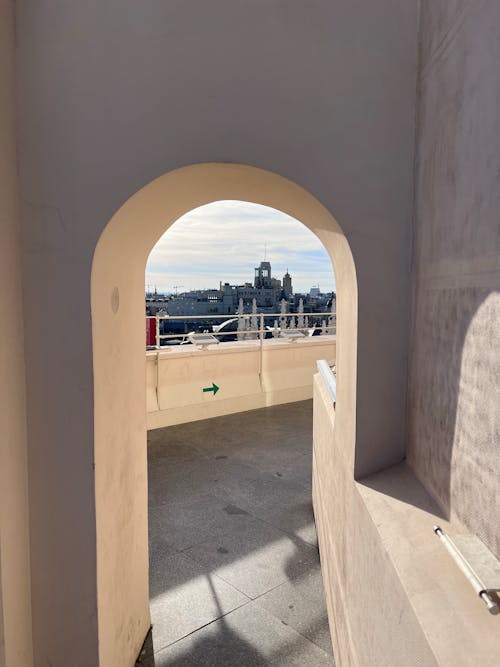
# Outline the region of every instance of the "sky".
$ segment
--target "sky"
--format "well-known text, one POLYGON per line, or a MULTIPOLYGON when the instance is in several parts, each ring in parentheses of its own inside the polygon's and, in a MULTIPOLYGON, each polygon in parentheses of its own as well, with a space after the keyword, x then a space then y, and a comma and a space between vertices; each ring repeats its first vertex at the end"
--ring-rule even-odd
POLYGON ((255 267, 266 258, 271 264, 273 277, 281 279, 287 269, 291 273, 294 292, 309 292, 311 287, 319 284, 322 292, 335 290, 334 274, 329 257, 319 239, 300 222, 280 211, 261 205, 238 201, 219 201, 194 209, 177 220, 160 239, 151 251, 146 267, 146 289, 168 293, 177 291, 181 292, 196 289, 219 288, 219 281, 240 284, 253 281, 255 267))

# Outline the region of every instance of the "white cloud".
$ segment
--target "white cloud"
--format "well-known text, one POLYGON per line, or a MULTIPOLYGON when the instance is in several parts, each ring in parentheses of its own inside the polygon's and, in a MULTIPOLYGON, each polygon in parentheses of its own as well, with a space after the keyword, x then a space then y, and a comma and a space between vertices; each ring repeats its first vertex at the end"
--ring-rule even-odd
POLYGON ((183 290, 217 287, 220 280, 236 284, 253 281, 253 270, 266 255, 272 266, 273 276, 281 278, 287 267, 292 276, 295 291, 308 291, 313 284, 319 284, 323 292, 334 289, 334 277, 330 260, 323 246, 317 237, 298 221, 284 213, 265 206, 236 201, 220 201, 195 209, 177 220, 161 238, 151 252, 146 266, 146 285, 157 287, 159 291, 173 291, 173 285, 183 285, 183 290))

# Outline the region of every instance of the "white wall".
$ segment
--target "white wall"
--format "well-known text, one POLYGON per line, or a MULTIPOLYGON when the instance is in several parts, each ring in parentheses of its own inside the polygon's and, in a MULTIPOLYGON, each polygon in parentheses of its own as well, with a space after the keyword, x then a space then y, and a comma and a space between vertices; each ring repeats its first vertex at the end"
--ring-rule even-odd
POLYGON ((40 663, 64 664, 70 651, 87 667, 97 663, 96 542, 94 498, 94 429, 90 303, 90 270, 96 242, 111 216, 130 195, 159 175, 183 165, 208 161, 244 163, 279 173, 309 190, 336 216, 346 235, 356 264, 359 293, 359 328, 357 404, 357 470, 359 475, 402 458, 405 410, 416 42, 416 1, 324 0, 214 0, 114 1, 18 0, 17 9, 20 174, 23 205, 24 314, 26 329, 32 574, 35 648, 40 663))

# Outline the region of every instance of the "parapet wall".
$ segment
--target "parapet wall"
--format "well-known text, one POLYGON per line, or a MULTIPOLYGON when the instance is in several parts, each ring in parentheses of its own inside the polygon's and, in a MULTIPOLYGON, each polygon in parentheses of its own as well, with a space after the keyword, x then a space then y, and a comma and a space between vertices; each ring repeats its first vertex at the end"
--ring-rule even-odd
POLYGON ((146 353, 147 365, 147 394, 148 428, 156 428, 284 403, 312 398, 312 385, 318 359, 335 360, 336 336, 319 336, 290 343, 280 339, 263 341, 262 354, 259 340, 228 342, 202 350, 190 345, 146 353))
POLYGON ((313 489, 313 501, 328 611, 336 664, 340 667, 468 667, 493 664, 500 652, 499 617, 490 615, 486 607, 434 534, 433 527, 436 523, 452 536, 468 531, 456 521, 450 523, 443 516, 438 506, 405 464, 394 466, 357 482, 353 475, 353 453, 346 444, 339 421, 335 423, 335 412, 321 378, 317 375, 314 382, 313 489))

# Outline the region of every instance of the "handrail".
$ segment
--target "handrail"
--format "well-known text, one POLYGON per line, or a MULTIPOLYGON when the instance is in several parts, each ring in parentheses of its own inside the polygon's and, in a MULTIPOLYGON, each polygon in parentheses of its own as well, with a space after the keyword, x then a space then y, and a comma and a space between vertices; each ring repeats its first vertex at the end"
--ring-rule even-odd
MULTIPOLYGON (((257 329, 239 329, 235 331, 222 331, 210 332, 217 336, 232 336, 237 335, 241 340, 255 333, 262 341, 266 333, 279 332, 280 337, 287 337, 282 330, 281 324, 277 327, 265 327, 265 318, 300 318, 310 317, 316 320, 321 317, 328 316, 330 322, 323 320, 321 326, 317 325, 300 327, 296 326, 287 328, 285 323, 285 329, 289 334, 294 332, 298 333, 307 332, 310 336, 316 331, 320 330, 326 334, 330 334, 332 329, 336 329, 336 321, 332 324, 331 319, 336 317, 336 312, 307 313, 238 313, 231 315, 229 319, 242 319, 246 320, 259 319, 260 325, 257 329)), ((160 320, 219 320, 227 319, 227 315, 219 314, 205 315, 181 315, 177 316, 165 315, 145 316, 155 320, 155 336, 156 348, 160 348, 161 340, 178 339, 186 340, 188 333, 160 334, 160 320)))
MULTIPOLYGON (((242 338, 249 334, 265 334, 272 333, 274 329, 272 327, 268 329, 252 329, 239 331, 217 332, 208 332, 212 335, 217 336, 233 336, 238 335, 242 338)), ((168 334, 158 334, 157 340, 166 339, 186 339, 191 333, 184 333, 168 334)), ((295 332, 308 332, 320 330, 323 327, 317 326, 311 326, 305 327, 291 329, 287 329, 288 334, 295 332)), ((282 338, 287 337, 287 334, 283 334, 282 338)), ((308 338, 310 336, 304 336, 304 338, 308 338)), ((278 332, 280 329, 278 326, 278 332)))
POLYGON ((226 318, 230 319, 239 318, 243 318, 260 317, 261 315, 264 317, 296 317, 301 315, 304 317, 309 316, 313 317, 322 316, 335 316, 336 312, 329 311, 325 312, 318 312, 310 313, 306 312, 302 313, 260 313, 242 313, 230 314, 184 315, 172 316, 174 315, 158 315, 146 316, 149 317, 155 317, 158 319, 182 320, 191 319, 221 319, 226 318))
POLYGON ((487 548, 474 536, 467 538, 462 538, 462 543, 468 544, 473 543, 474 547, 471 553, 476 562, 472 563, 461 551, 456 544, 457 538, 453 540, 445 534, 439 526, 433 526, 434 533, 438 536, 450 555, 478 595, 486 605, 488 610, 491 614, 496 615, 500 613, 500 607, 496 599, 491 596, 500 591, 499 563, 487 548), (480 574, 480 569, 484 571, 480 574))
POLYGON ((325 360, 317 360, 317 366, 318 370, 321 376, 324 381, 326 388, 335 407, 336 401, 336 376, 333 372, 331 368, 329 363, 325 360))

